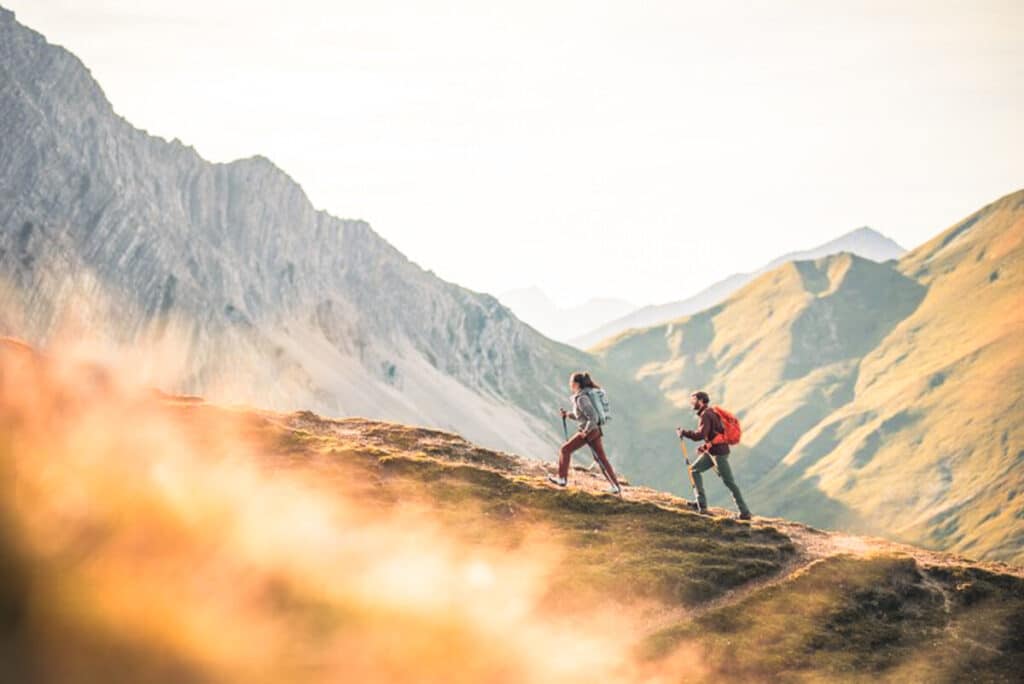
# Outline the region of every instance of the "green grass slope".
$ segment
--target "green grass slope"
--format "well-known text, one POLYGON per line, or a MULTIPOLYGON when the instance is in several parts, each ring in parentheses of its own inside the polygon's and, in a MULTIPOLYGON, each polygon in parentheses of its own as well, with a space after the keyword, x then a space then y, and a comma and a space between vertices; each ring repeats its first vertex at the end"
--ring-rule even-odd
MULTIPOLYGON (((661 393, 682 412, 689 392, 702 387, 742 417, 746 435, 733 460, 752 505, 765 513, 789 516, 815 524, 883 534, 929 546, 1019 562, 1024 558, 1024 499, 1018 497, 1024 477, 1024 436, 1021 431, 1024 361, 1020 341, 1024 332, 1021 252, 1024 235, 1024 192, 1017 192, 981 210, 896 262, 878 264, 847 255, 786 265, 758 279, 721 304, 696 315, 608 340, 592 350, 612 366, 661 393)), ((679 492, 685 489, 676 448, 667 437, 651 458, 627 466, 636 479, 679 492)), ((672 420, 658 425, 659 434, 670 434, 672 420)), ((693 420, 681 413, 675 422, 693 420)))
POLYGON ((774 519, 747 525, 720 518, 709 519, 686 511, 682 501, 644 488, 631 488, 624 499, 595 493, 602 484, 576 472, 574 489, 560 490, 541 483, 542 468, 513 456, 481 450, 452 434, 358 420, 327 421, 307 413, 268 423, 292 458, 307 464, 315 453, 337 474, 337 482, 373 481, 363 496, 391 501, 427 494, 435 516, 477 543, 522 544, 531 525, 546 524, 569 550, 560 567, 563 575, 549 586, 551 604, 564 611, 609 601, 624 608, 639 603, 657 606, 649 631, 635 635, 637 657, 670 681, 826 680, 835 681, 1013 681, 1024 665, 1024 583, 1017 569, 975 564, 849 538, 834 544, 827 534, 774 519), (481 531, 480 520, 497 521, 500 530, 481 531), (684 660, 694 652, 701 654, 695 662, 684 660))
POLYGON ((1014 681, 1024 666, 1020 585, 1015 580, 970 569, 924 568, 908 558, 836 556, 807 566, 784 582, 737 603, 707 612, 695 620, 669 627, 646 638, 642 651, 653 660, 686 643, 699 645, 701 657, 687 681, 720 681, 724 678, 739 681, 888 681, 911 682, 1014 681))

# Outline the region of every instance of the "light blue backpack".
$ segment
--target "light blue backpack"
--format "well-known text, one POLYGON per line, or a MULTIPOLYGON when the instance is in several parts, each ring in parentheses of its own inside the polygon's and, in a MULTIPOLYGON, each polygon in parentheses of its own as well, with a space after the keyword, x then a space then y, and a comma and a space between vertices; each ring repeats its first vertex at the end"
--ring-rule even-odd
POLYGON ((610 403, 606 391, 602 388, 590 388, 585 391, 591 402, 598 416, 598 425, 602 426, 611 421, 612 417, 610 403))

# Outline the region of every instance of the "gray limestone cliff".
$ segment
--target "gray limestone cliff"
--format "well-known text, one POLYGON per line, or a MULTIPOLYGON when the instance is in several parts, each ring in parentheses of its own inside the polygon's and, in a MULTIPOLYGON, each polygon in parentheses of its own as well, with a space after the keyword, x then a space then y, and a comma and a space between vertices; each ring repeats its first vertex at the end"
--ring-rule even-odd
POLYGON ((118 116, 84 65, 73 55, 17 22, 12 12, 0 13, 0 331, 46 346, 86 333, 104 343, 159 351, 157 378, 172 389, 277 408, 308 408, 334 415, 359 414, 456 429, 487 445, 546 455, 554 437, 550 418, 562 394, 565 374, 593 359, 547 339, 519 321, 494 298, 447 283, 409 261, 362 221, 339 219, 313 208, 299 185, 262 156, 219 165, 202 159, 192 148, 149 135, 118 116))

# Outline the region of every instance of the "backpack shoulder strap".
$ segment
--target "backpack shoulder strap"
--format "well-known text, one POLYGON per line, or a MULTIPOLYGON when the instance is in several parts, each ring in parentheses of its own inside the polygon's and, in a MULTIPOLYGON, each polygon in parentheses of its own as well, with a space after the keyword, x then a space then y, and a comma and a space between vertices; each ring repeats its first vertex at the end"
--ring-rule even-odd
POLYGON ((715 406, 709 406, 708 409, 712 414, 712 416, 709 420, 711 421, 712 433, 711 441, 725 433, 725 428, 723 416, 719 411, 719 407, 715 406))

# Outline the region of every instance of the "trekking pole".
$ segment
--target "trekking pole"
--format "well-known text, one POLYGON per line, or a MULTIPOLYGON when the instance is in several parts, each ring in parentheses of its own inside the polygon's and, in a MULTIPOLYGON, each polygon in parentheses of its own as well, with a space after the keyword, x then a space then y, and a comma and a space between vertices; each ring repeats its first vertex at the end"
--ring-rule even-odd
POLYGON ((588 443, 593 458, 595 462, 598 466, 606 480, 614 486, 615 484, 611 479, 608 473, 601 462, 599 459, 598 459, 595 448, 588 443))
POLYGON ((691 464, 688 458, 687 450, 684 442, 680 439, 680 444, 685 463, 687 467, 687 471, 689 480, 695 496, 696 498, 696 484, 691 470, 690 469, 691 464))
POLYGON ((568 439, 567 422, 566 416, 562 414, 563 431, 565 440, 567 441, 568 439))

